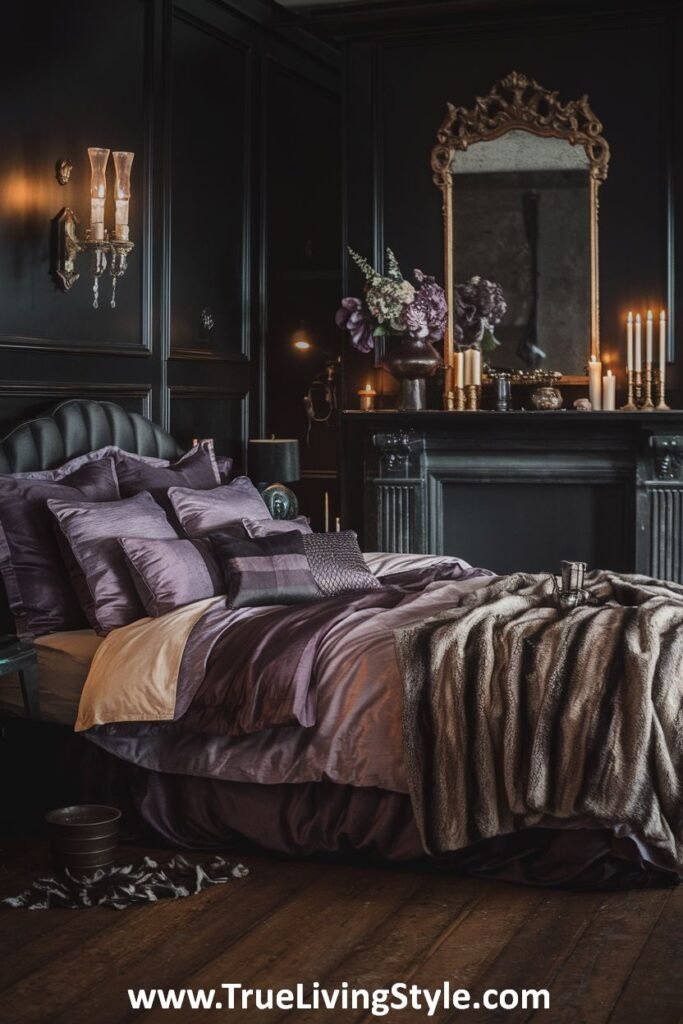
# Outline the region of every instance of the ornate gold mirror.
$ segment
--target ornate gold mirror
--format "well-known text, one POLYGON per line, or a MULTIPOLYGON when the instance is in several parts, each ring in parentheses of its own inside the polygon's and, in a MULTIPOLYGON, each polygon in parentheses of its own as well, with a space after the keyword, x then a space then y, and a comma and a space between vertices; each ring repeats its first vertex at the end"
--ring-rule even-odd
POLYGON ((486 355, 491 365, 516 371, 540 370, 561 371, 565 383, 586 383, 586 362, 599 351, 598 188, 608 175, 609 147, 586 96, 563 105, 557 95, 516 71, 495 84, 487 96, 476 98, 473 109, 449 105, 430 159, 435 182, 443 194, 445 261, 445 285, 449 314, 444 346, 445 377, 444 408, 452 407, 453 377, 453 352, 456 342, 456 286, 476 276, 495 282, 502 288, 508 310, 494 331, 499 347, 486 355))

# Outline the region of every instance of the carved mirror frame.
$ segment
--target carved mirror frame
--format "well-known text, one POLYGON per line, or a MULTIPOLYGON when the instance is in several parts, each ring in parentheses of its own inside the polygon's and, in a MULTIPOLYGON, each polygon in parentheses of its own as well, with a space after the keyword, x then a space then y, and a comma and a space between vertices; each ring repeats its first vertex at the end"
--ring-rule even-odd
MULTIPOLYGON (((583 146, 588 157, 590 217, 591 356, 600 357, 599 322, 598 211, 598 188, 606 180, 610 153, 609 145, 602 135, 603 126, 590 107, 587 95, 563 105, 559 100, 557 91, 551 92, 523 74, 513 72, 493 85, 488 95, 476 98, 472 110, 447 103, 447 113, 437 134, 437 143, 432 150, 431 161, 434 182, 442 191, 443 203, 445 260, 444 281, 448 307, 448 320, 444 340, 444 409, 453 408, 454 294, 453 165, 455 154, 476 143, 490 141, 514 130, 521 130, 543 137, 565 139, 572 145, 583 146)), ((588 377, 579 375, 563 375, 563 384, 585 384, 588 377)))

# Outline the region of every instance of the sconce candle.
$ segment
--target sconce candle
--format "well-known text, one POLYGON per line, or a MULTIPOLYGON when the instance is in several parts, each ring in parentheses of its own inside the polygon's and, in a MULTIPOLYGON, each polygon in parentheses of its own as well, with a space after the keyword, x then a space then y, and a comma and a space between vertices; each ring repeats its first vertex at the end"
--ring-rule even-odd
POLYGON ((130 189, 130 177, 134 154, 130 152, 122 152, 114 151, 113 158, 116 174, 115 197, 115 227, 114 238, 121 241, 129 241, 129 213, 130 189))
POLYGON ((601 395, 602 373, 602 363, 598 360, 592 357, 589 363, 589 396, 591 404, 593 410, 600 410, 602 406, 601 395))
POLYGON ((90 239, 101 242, 105 238, 104 219, 104 213, 106 194, 106 171, 110 150, 101 148, 89 148, 88 153, 91 166, 91 210, 90 239))
POLYGON ((360 409, 363 411, 370 411, 374 410, 375 406, 376 391, 372 387, 370 383, 368 383, 365 388, 358 391, 358 396, 360 400, 360 409))
POLYGON ((616 407, 616 379, 611 370, 607 370, 607 375, 602 378, 602 409, 606 411, 614 411, 616 407))
POLYGON ((627 371, 633 371, 634 367, 633 354, 634 351, 633 346, 633 313, 629 311, 627 321, 627 371))

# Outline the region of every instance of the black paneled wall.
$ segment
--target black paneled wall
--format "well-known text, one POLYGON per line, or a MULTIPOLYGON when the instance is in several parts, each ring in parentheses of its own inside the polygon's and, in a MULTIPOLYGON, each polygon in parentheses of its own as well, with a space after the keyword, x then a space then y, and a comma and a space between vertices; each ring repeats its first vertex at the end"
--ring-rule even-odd
MULTIPOLYGON (((279 81, 297 81, 298 132, 307 119, 313 133, 323 107, 326 128, 316 139, 318 159, 336 166, 340 106, 335 52, 296 27, 266 1, 221 3, 210 0, 120 0, 114 5, 76 0, 61 6, 12 5, 3 14, 0 197, 0 430, 71 395, 108 399, 155 418, 186 444, 195 436, 214 436, 219 448, 242 458, 244 439, 265 429, 266 341, 277 338, 278 316, 286 317, 268 252, 267 216, 276 216, 281 238, 297 232, 299 195, 305 204, 310 182, 307 163, 288 143, 282 105, 270 101, 279 81), (93 310, 88 259, 80 257, 80 278, 67 295, 56 288, 51 276, 51 221, 65 205, 73 208, 84 229, 90 219, 88 145, 136 151, 132 177, 131 236, 135 243, 114 311, 109 307, 110 279, 103 281, 100 308, 93 310), (286 209, 275 213, 266 189, 281 173, 287 178, 286 209), (54 175, 54 162, 64 157, 74 163, 70 184, 60 187, 54 175)), ((113 222, 113 170, 110 160, 108 224, 113 222)), ((338 272, 339 246, 333 257, 324 256, 326 272, 338 272)))

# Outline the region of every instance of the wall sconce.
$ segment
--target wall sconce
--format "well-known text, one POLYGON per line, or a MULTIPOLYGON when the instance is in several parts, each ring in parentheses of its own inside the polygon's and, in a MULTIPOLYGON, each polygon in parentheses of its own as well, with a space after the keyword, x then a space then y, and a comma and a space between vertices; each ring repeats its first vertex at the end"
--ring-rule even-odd
POLYGON ((112 281, 110 308, 116 308, 116 282, 126 273, 128 256, 134 245, 129 236, 130 177, 134 154, 130 152, 113 152, 113 160, 116 174, 115 193, 115 223, 112 237, 105 228, 105 206, 107 187, 106 173, 110 150, 101 148, 88 148, 91 170, 91 189, 90 226, 84 239, 78 239, 78 221, 72 209, 66 206, 56 218, 56 252, 54 272, 62 289, 68 292, 81 275, 76 270, 76 260, 81 253, 90 253, 92 257, 93 289, 93 308, 99 308, 99 282, 108 267, 112 281))
POLYGON ((332 419, 338 406, 337 391, 337 372, 342 358, 334 355, 311 340, 311 336, 303 320, 298 330, 293 333, 290 339, 291 346, 298 353, 302 355, 314 354, 325 360, 325 368, 313 378, 303 399, 308 423, 307 428, 306 443, 310 444, 311 430, 314 424, 329 423, 332 419))

